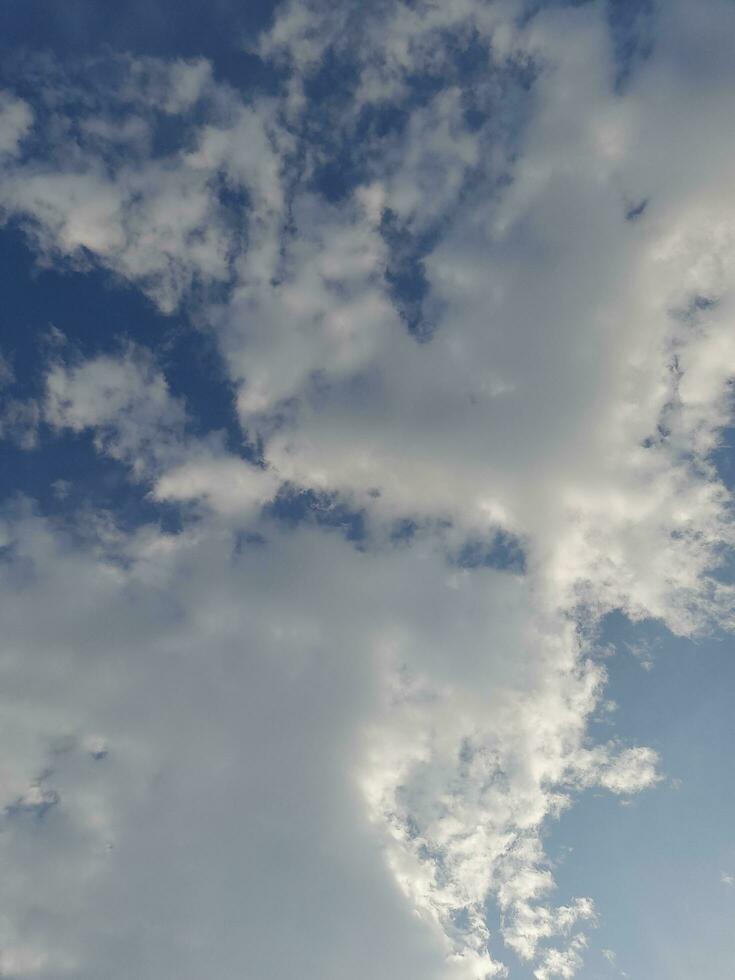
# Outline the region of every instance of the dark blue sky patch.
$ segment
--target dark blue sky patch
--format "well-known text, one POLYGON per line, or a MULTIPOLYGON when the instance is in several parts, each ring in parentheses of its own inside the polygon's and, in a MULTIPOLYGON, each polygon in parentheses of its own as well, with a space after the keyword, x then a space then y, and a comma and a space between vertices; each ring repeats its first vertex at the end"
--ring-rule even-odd
POLYGON ((195 139, 193 130, 186 124, 190 122, 177 115, 162 112, 154 112, 151 117, 152 130, 151 159, 165 158, 181 152, 193 149, 195 139))
POLYGON ((637 204, 630 207, 626 213, 626 220, 631 221, 635 221, 642 217, 647 208, 649 202, 647 198, 645 198, 637 204))
POLYGON ((20 494, 37 502, 43 514, 62 523, 73 522, 76 515, 85 510, 107 511, 113 514, 118 528, 129 531, 145 524, 156 524, 169 533, 177 533, 182 527, 182 506, 171 503, 154 501, 149 495, 149 486, 132 482, 128 468, 121 463, 97 452, 90 433, 58 435, 42 432, 41 445, 35 450, 23 450, 4 439, 0 444, 0 504, 5 504, 20 494))
MULTIPOLYGON (((312 152, 319 147, 310 187, 329 201, 335 203, 342 201, 362 183, 368 182, 383 154, 404 131, 411 116, 405 104, 366 105, 361 109, 351 127, 341 128, 335 125, 335 119, 340 119, 342 112, 350 109, 349 88, 337 87, 338 94, 326 103, 319 100, 312 103, 312 113, 305 129, 312 152)), ((354 83, 354 65, 346 64, 342 70, 351 87, 354 83)))
POLYGON ((385 276, 391 297, 410 333, 418 340, 429 340, 434 330, 433 318, 427 317, 425 305, 429 295, 430 287, 423 261, 436 244, 439 236, 438 228, 416 236, 391 210, 385 210, 380 227, 381 234, 389 249, 389 256, 385 276))
POLYGON ((322 527, 339 529, 347 540, 358 545, 366 539, 365 517, 362 512, 352 510, 334 494, 321 493, 308 489, 304 489, 288 484, 280 490, 274 501, 264 508, 265 515, 290 527, 294 527, 304 523, 312 523, 322 527))
POLYGON ((187 431, 201 437, 215 431, 224 433, 224 448, 252 462, 257 459, 257 450, 240 428, 235 409, 235 387, 227 376, 219 350, 212 334, 181 324, 166 335, 156 358, 164 373, 173 394, 185 398, 188 418, 187 431))
POLYGON ((245 48, 254 43, 259 32, 268 27, 278 4, 276 0, 161 0, 155 3, 144 0, 124 0, 118 4, 102 3, 97 0, 67 0, 62 4, 54 0, 3 0, 0 10, 0 63, 11 61, 14 53, 27 49, 51 52, 62 61, 71 64, 78 60, 107 50, 173 58, 208 57, 213 63, 216 76, 243 90, 272 86, 274 72, 245 48))
POLYGON ((420 528, 419 524, 415 521, 409 518, 404 518, 394 521, 390 534, 390 542, 396 546, 409 544, 414 540, 420 528))
POLYGON ((499 530, 488 540, 476 540, 468 541, 455 556, 455 562, 459 567, 469 569, 484 567, 521 574, 526 572, 526 559, 521 540, 503 530, 499 530))
POLYGON ((728 427, 722 431, 719 447, 711 453, 711 459, 717 470, 719 478, 730 492, 735 491, 735 427, 728 427))
POLYGON ((0 228, 0 262, 4 273, 0 293, 0 343, 4 354, 11 359, 18 379, 37 378, 48 356, 46 339, 52 326, 60 330, 82 356, 108 351, 123 338, 159 347, 174 322, 173 318, 162 316, 140 292, 102 270, 92 267, 83 271, 40 268, 19 227, 0 228))
POLYGON ((316 71, 306 78, 304 85, 304 94, 314 108, 323 109, 327 114, 344 107, 351 102, 359 80, 359 74, 354 60, 339 55, 334 47, 329 47, 316 71))
POLYGON ((250 196, 245 188, 240 185, 234 185, 227 178, 225 174, 220 173, 216 182, 216 190, 221 210, 221 217, 239 243, 241 250, 244 251, 247 245, 248 216, 251 206, 250 196))
POLYGON ((317 71, 305 80, 304 89, 308 104, 301 137, 312 151, 318 149, 311 186, 328 201, 339 202, 361 181, 364 171, 364 141, 342 126, 345 114, 350 111, 359 76, 355 62, 340 56, 330 47, 317 71))
POLYGON ((21 231, 16 227, 0 228, 0 266, 4 271, 0 292, 0 350, 11 365, 17 382, 7 393, 14 398, 40 397, 49 356, 64 357, 63 348, 53 350, 50 345, 52 327, 60 331, 68 342, 70 351, 77 357, 86 358, 101 354, 117 354, 127 340, 151 350, 174 396, 185 398, 189 420, 189 431, 196 436, 215 431, 224 431, 227 449, 251 459, 253 454, 240 430, 234 406, 234 388, 227 375, 212 333, 197 328, 183 315, 165 316, 136 289, 106 271, 92 266, 83 273, 38 267, 21 231))

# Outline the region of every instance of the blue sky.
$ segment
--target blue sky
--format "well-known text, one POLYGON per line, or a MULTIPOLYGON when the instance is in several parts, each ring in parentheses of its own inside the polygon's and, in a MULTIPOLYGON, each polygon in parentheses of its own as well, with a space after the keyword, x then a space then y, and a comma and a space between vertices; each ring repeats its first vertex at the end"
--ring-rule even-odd
POLYGON ((109 11, 90 1, 8 3, 0 15, 0 609, 0 840, 4 885, 0 908, 0 975, 15 978, 234 980, 384 980, 727 979, 733 974, 735 894, 733 739, 733 383, 735 364, 731 101, 733 6, 723 0, 546 2, 457 0, 124 3, 109 11))

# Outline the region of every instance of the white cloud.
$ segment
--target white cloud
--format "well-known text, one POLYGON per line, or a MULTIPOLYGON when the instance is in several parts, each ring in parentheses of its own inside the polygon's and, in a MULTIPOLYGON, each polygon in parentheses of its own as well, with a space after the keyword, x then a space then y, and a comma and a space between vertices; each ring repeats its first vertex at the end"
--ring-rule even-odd
POLYGON ((278 481, 275 475, 238 459, 205 447, 200 455, 192 455, 180 465, 165 472, 155 483, 152 495, 158 500, 181 501, 203 500, 218 513, 230 517, 239 515, 243 516, 253 509, 263 505, 274 497, 278 487, 278 481))
POLYGON ((44 408, 45 419, 52 428, 77 432, 92 430, 98 449, 130 465, 136 476, 141 477, 176 458, 183 436, 186 413, 181 402, 171 396, 164 378, 144 351, 131 347, 120 356, 106 355, 69 365, 60 362, 53 365, 47 375, 44 408))
MULTIPOLYGON (((377 742, 385 687, 395 677, 386 656, 400 637, 400 660, 421 663, 426 674, 446 674, 446 638, 468 632, 468 613, 491 636, 496 614, 484 601, 489 591, 467 576, 458 590, 441 565, 407 549, 368 559, 338 537, 315 531, 271 535, 271 545, 246 547, 233 559, 231 535, 210 525, 174 538, 145 528, 132 537, 120 534, 115 547, 73 546, 36 518, 16 512, 8 526, 13 558, 4 568, 3 613, 5 628, 5 742, 12 765, 3 792, 12 917, 18 929, 38 904, 43 914, 26 929, 34 948, 50 958, 46 975, 57 976, 56 956, 78 961, 75 977, 117 969, 116 949, 132 931, 141 938, 120 964, 122 972, 160 967, 183 977, 201 976, 216 949, 219 976, 237 976, 244 948, 252 971, 286 977, 299 956, 308 975, 444 975, 445 935, 414 925, 379 857, 383 839, 379 805, 364 809, 363 781, 385 780, 386 758, 377 742), (42 819, 16 803, 30 797, 53 793, 55 802, 42 819), (79 883, 72 903, 60 901, 72 872, 79 883), (24 865, 25 841, 34 842, 34 863, 24 865), (140 934, 144 921, 157 921, 160 928, 140 934), (52 871, 46 861, 61 847, 52 871)), ((451 749, 463 726, 435 726, 439 754, 434 765, 429 751, 404 792, 416 793, 415 812, 460 876, 452 886, 436 889, 431 862, 419 860, 418 875, 429 879, 423 907, 429 924, 454 905, 471 910, 482 894, 483 865, 504 832, 508 841, 540 820, 548 803, 521 749, 534 713, 527 718, 509 711, 476 738, 480 755, 488 736, 510 782, 480 797, 451 749), (460 779, 467 784, 468 799, 457 796, 455 814, 437 819, 432 791, 460 779), (467 832, 486 812, 491 818, 486 845, 467 832)), ((464 665, 468 677, 501 672, 508 684, 530 667, 521 656, 514 668, 498 645, 490 644, 495 670, 480 660, 464 665)), ((467 976, 465 963, 490 963, 483 952, 473 953, 474 930, 455 947, 460 957, 448 975, 467 976)), ((522 587, 499 573, 486 573, 501 605, 522 587)), ((477 712, 464 694, 462 711, 469 725, 477 712)), ((520 622, 502 627, 509 639, 524 624, 520 622)), ((420 726, 411 723, 405 734, 421 739, 420 726)), ((400 743, 387 740, 402 766, 400 743)), ((395 860, 406 862, 408 854, 396 847, 395 860)))
POLYGON ((101 106, 87 107, 85 95, 62 77, 52 98, 64 96, 78 111, 73 121, 59 119, 50 128, 44 157, 24 165, 7 165, 0 180, 0 208, 21 219, 43 262, 85 263, 88 253, 113 272, 137 283, 164 312, 172 312, 191 290, 227 286, 233 274, 232 264, 243 247, 242 227, 247 221, 247 205, 240 205, 242 214, 229 212, 220 197, 223 189, 250 193, 259 213, 250 230, 254 241, 263 222, 262 211, 279 199, 277 162, 270 144, 267 104, 257 112, 234 99, 233 94, 216 88, 211 79, 211 66, 205 61, 163 63, 154 59, 117 58, 120 87, 101 91, 101 106), (188 127, 186 115, 195 103, 206 107, 207 125, 191 127, 184 145, 158 157, 152 155, 156 108, 179 117, 183 133, 188 127))
POLYGON ((4 163, 0 184, 4 207, 21 218, 44 261, 93 259, 137 284, 165 310, 188 309, 214 332, 236 392, 240 422, 263 446, 262 468, 227 452, 219 436, 190 437, 184 401, 173 397, 153 357, 136 348, 48 367, 42 419, 54 430, 91 431, 98 451, 124 463, 155 500, 200 502, 178 537, 147 526, 125 535, 104 515, 66 535, 23 508, 7 516, 4 667, 9 768, 2 784, 13 913, 4 947, 13 971, 49 976, 241 976, 328 978, 503 976, 501 939, 543 979, 576 975, 596 912, 591 898, 562 896, 557 905, 542 830, 590 786, 625 796, 656 785, 660 760, 650 748, 590 741, 587 722, 602 700, 606 672, 591 656, 596 624, 614 608, 686 635, 732 622, 732 587, 716 574, 721 555, 734 542, 729 500, 710 456, 731 413, 733 237, 729 72, 726 62, 709 67, 711 86, 694 84, 673 49, 728 33, 734 16, 722 5, 693 32, 686 3, 660 12, 661 44, 622 93, 613 91, 614 64, 601 5, 544 10, 519 27, 515 3, 439 5, 288 5, 257 48, 289 73, 283 96, 245 102, 202 62, 123 61, 119 90, 103 91, 83 122, 66 120, 39 160, 4 163), (286 532, 260 510, 283 482, 332 494, 364 514, 369 533, 360 551, 324 528, 286 532), (391 288, 392 244, 381 221, 389 210, 423 270, 432 338, 421 344, 407 328, 391 288), (340 57, 351 51, 358 81, 323 142, 313 137, 307 83, 331 45, 340 57), (456 568, 446 554, 500 530, 523 543, 527 572, 456 568), (354 190, 328 204, 309 183, 340 141, 365 160, 354 190), (409 119, 404 130, 355 144, 361 112, 395 100, 409 119), (471 87, 456 71, 456 51, 472 39, 483 51, 482 105, 474 124, 465 112, 471 87), (182 146, 154 158, 152 105, 180 118, 182 146), (452 81, 412 103, 411 81, 419 72, 452 81), (669 147, 691 123, 692 145, 712 147, 704 161, 669 147), (410 541, 390 542, 394 520, 412 519, 419 530, 410 541), (511 81, 521 66, 538 75, 529 92, 511 81), (108 109, 133 106, 117 130, 108 109), (41 899, 36 886, 44 860, 52 862, 41 899), (71 903, 64 901, 71 876, 83 883, 71 903), (25 869, 31 842, 42 848, 25 869), (634 222, 625 213, 648 200, 634 222))
POLYGON ((549 980, 553 977, 568 978, 574 977, 583 964, 580 952, 587 945, 583 936, 579 935, 574 937, 568 948, 564 951, 552 950, 547 951, 540 967, 533 972, 537 980, 549 980))
POLYGON ((46 376, 43 418, 55 431, 92 432, 96 449, 128 465, 134 478, 150 485, 152 499, 182 502, 200 500, 227 517, 242 516, 264 504, 275 495, 279 482, 275 474, 226 453, 216 433, 206 440, 187 436, 185 404, 170 393, 166 380, 147 352, 139 347, 130 345, 119 354, 99 356, 66 364, 60 361, 53 364, 46 376))

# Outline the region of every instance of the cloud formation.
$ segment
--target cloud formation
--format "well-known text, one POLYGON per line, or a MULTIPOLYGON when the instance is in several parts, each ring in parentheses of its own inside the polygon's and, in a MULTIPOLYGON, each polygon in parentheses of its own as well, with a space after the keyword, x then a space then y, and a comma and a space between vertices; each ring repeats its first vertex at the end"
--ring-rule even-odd
POLYGON ((89 434, 96 452, 121 464, 150 501, 180 506, 181 530, 149 524, 125 530, 113 512, 86 509, 53 519, 27 498, 6 505, 3 529, 3 844, 10 900, 2 920, 0 972, 17 977, 269 977, 477 980, 508 974, 506 950, 528 964, 537 980, 577 975, 599 910, 587 895, 556 898, 544 830, 592 786, 626 798, 660 781, 657 752, 619 738, 595 742, 589 730, 607 679, 596 640, 602 618, 615 610, 686 636, 733 625, 733 588, 722 568, 734 540, 730 497, 712 457, 732 416, 735 339, 732 327, 730 60, 700 54, 735 27, 731 7, 714 1, 700 18, 682 1, 656 10, 656 46, 622 85, 603 5, 549 5, 526 17, 520 2, 441 4, 286 3, 252 49, 273 74, 269 91, 241 92, 219 80, 208 61, 112 56, 72 74, 46 59, 29 65, 24 97, 5 92, 0 103, 0 214, 23 228, 39 263, 80 275, 94 265, 142 290, 159 309, 214 337, 233 393, 241 446, 230 446, 221 431, 193 432, 186 398, 172 393, 157 350, 104 334, 98 354, 52 353, 37 397, 4 402, 0 430, 34 453, 70 434, 89 434), (318 499, 362 521, 359 541, 309 512, 288 522, 276 502, 318 499), (491 555, 497 541, 512 542, 515 556, 463 562, 457 555, 491 555))

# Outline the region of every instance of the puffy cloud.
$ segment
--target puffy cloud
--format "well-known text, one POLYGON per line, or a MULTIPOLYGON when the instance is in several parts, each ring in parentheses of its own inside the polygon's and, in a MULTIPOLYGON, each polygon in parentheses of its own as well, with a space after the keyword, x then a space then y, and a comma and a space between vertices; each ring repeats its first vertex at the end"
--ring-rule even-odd
POLYGON ((583 936, 576 936, 566 951, 550 950, 545 954, 542 965, 534 971, 534 976, 539 980, 549 980, 553 977, 570 978, 574 977, 582 965, 580 953, 586 946, 586 942, 583 936))
POLYGON ((258 508, 274 498, 278 488, 278 480, 274 474, 224 453, 216 451, 216 447, 203 447, 201 455, 192 454, 181 464, 166 471, 155 483, 153 495, 156 499, 172 501, 203 501, 218 513, 230 517, 239 515, 246 516, 249 510, 258 508))
MULTIPOLYGON (((54 363, 46 373, 43 419, 56 432, 91 432, 97 450, 128 466, 134 479, 148 484, 153 499, 181 502, 200 501, 229 518, 263 505, 275 495, 279 481, 274 474, 227 453, 216 433, 204 440, 188 435, 186 410, 182 401, 171 394, 165 379, 148 352, 131 344, 120 353, 54 363)), ((27 412, 38 407, 32 402, 21 407, 27 412)))
POLYGON ((185 413, 183 405, 170 394, 166 381, 145 352, 130 347, 122 356, 104 355, 75 364, 56 363, 47 374, 44 408, 45 419, 52 428, 77 432, 92 430, 98 449, 121 461, 127 462, 138 477, 158 468, 175 457, 183 436, 185 413))
MULTIPOLYGON (((12 950, 24 940, 46 963, 42 976, 89 975, 107 971, 158 968, 193 978, 215 960, 221 976, 239 975, 245 948, 251 970, 286 977, 299 960, 308 975, 384 975, 475 976, 478 968, 494 970, 488 955, 477 947, 479 907, 502 850, 510 845, 517 868, 504 870, 512 909, 523 909, 544 891, 516 884, 542 856, 529 842, 549 806, 544 784, 582 730, 571 716, 554 744, 555 725, 540 703, 570 697, 547 691, 552 681, 531 654, 508 658, 506 646, 524 632, 523 584, 497 571, 453 579, 443 565, 410 548, 368 557, 340 537, 315 530, 271 532, 269 545, 255 543, 234 553, 231 534, 211 523, 174 537, 148 527, 94 547, 88 526, 82 539, 59 536, 47 523, 23 510, 7 515, 7 556, 3 570, 5 744, 11 765, 3 782, 4 841, 14 912, 12 950), (476 628, 484 633, 485 658, 458 644, 465 661, 455 673, 447 661, 448 639, 474 636, 476 628), (432 697, 419 691, 414 667, 446 690, 453 675, 457 693, 432 711, 432 697), (431 928, 424 932, 402 908, 391 870, 431 928), (546 718, 546 739, 525 750, 540 711, 546 718), (495 696, 480 693, 480 677, 504 678, 495 696), (72 872, 79 883, 72 903, 60 900, 72 872), (516 612, 497 627, 497 609, 510 603, 516 612), (457 936, 450 944, 443 929, 454 913, 457 936), (120 960, 116 950, 137 935, 134 950, 120 960), (388 820, 389 863, 379 861, 388 820), (410 847, 400 846, 411 822, 416 828, 410 847), (417 846, 419 834, 434 851, 431 859, 417 846), (472 731, 480 716, 487 718, 483 732, 472 731), (447 880, 437 878, 440 853, 447 880)), ((579 913, 559 910, 535 931, 550 936, 579 913)))
MULTIPOLYGON (((694 25, 689 4, 672 3, 658 13, 659 45, 620 91, 602 5, 544 9, 520 22, 518 4, 456 0, 446 4, 288 4, 257 49, 283 75, 279 96, 247 100, 215 81, 208 63, 119 59, 116 80, 80 106, 78 92, 54 105, 49 141, 34 158, 3 163, 0 198, 23 222, 45 261, 92 259, 141 286, 166 312, 181 308, 214 333, 235 392, 239 421, 263 452, 257 466, 229 450, 217 434, 195 438, 153 355, 133 347, 49 367, 41 415, 51 430, 91 431, 97 450, 124 463, 156 500, 195 502, 178 537, 148 526, 125 534, 109 518, 60 530, 21 506, 6 521, 4 608, 8 767, 2 786, 11 900, 2 970, 41 976, 236 976, 373 977, 482 978, 506 974, 498 936, 543 979, 576 975, 596 911, 589 897, 550 900, 555 883, 541 835, 583 789, 597 785, 623 797, 657 784, 657 753, 619 740, 595 745, 587 729, 606 682, 594 652, 596 626, 614 608, 690 636, 714 623, 732 627, 732 589, 718 569, 733 536, 729 496, 711 459, 733 407, 731 144, 726 118, 731 65, 724 57, 704 66, 707 85, 690 76, 685 59, 731 29, 733 12, 718 2, 694 25), (284 484, 328 495, 363 515, 367 531, 358 549, 327 528, 285 529, 265 506, 284 484), (524 568, 457 567, 462 546, 499 535, 523 544, 524 568), (330 58, 348 73, 320 109, 311 94, 330 58), (155 153, 155 107, 176 119, 178 144, 155 153), (336 157, 349 172, 341 192, 325 196, 319 175, 336 157), (670 151, 686 124, 707 159, 670 151), (83 882, 73 902, 63 901, 71 875, 83 882), (48 866, 43 897, 35 884, 48 866)), ((32 119, 14 108, 8 130, 11 151, 32 119)))
POLYGON ((269 206, 279 195, 277 164, 268 135, 268 113, 253 111, 213 85, 210 65, 204 61, 165 63, 131 57, 114 60, 112 76, 120 83, 103 89, 91 104, 86 89, 64 77, 54 78, 54 96, 46 93, 46 101, 58 101, 37 159, 4 170, 0 184, 0 207, 20 219, 44 262, 64 261, 82 266, 90 255, 118 275, 137 282, 165 313, 173 311, 186 294, 225 288, 232 278, 232 264, 244 245, 248 193, 259 206, 269 206), (158 110, 176 117, 182 138, 161 155, 152 153, 159 126, 158 110), (195 105, 207 119, 206 125, 194 126, 189 118, 195 105))

